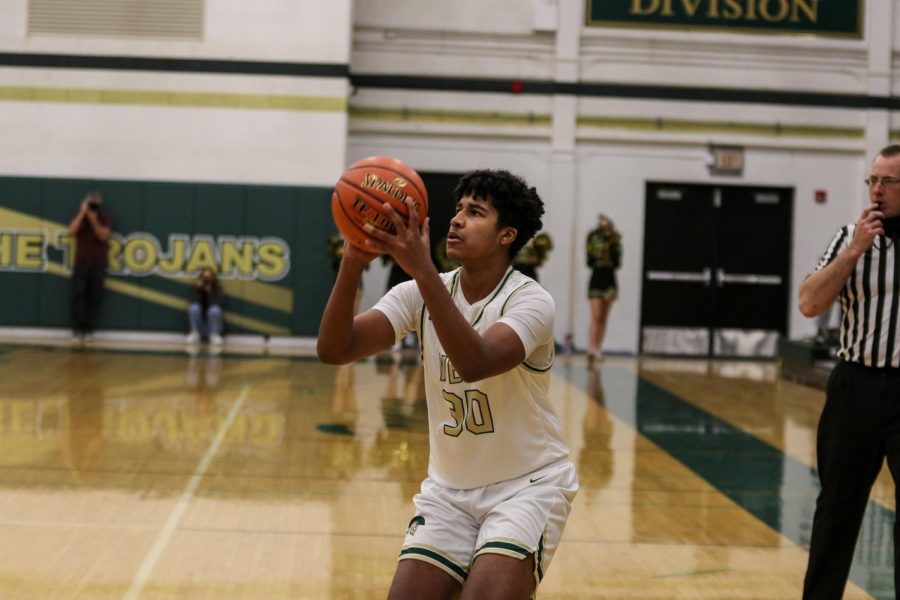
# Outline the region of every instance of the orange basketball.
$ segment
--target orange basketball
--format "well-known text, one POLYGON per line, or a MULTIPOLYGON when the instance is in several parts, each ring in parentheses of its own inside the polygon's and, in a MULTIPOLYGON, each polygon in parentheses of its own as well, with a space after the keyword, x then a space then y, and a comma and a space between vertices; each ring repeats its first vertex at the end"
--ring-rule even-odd
POLYGON ((393 233, 396 228, 384 212, 383 204, 387 203, 404 218, 409 215, 404 199, 410 198, 416 206, 419 223, 423 223, 428 211, 428 196, 422 179, 414 169, 399 159, 388 156, 373 156, 354 163, 342 174, 334 189, 331 206, 334 220, 340 232, 348 242, 362 249, 366 249, 364 242, 369 236, 362 227, 368 222, 380 230, 393 233))

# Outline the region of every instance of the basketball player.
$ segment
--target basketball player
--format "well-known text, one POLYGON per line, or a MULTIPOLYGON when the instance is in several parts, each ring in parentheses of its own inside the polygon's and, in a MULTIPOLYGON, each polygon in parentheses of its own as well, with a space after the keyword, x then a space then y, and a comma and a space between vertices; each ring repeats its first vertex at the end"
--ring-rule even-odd
POLYGON ((430 257, 427 219, 421 226, 413 209, 408 222, 385 204, 397 232, 392 235, 371 229, 365 251, 348 246, 322 320, 318 340, 318 356, 327 363, 347 363, 386 349, 411 331, 417 331, 422 344, 429 422, 430 455, 428 475, 414 499, 415 513, 410 522, 390 592, 390 599, 429 598, 525 599, 533 595, 557 548, 578 486, 577 476, 548 397, 549 373, 554 354, 554 302, 539 284, 511 268, 512 257, 540 229, 543 204, 535 190, 507 171, 479 170, 463 175, 454 192, 457 204, 448 235, 447 254, 462 267, 440 275, 430 257), (381 253, 390 254, 413 279, 392 289, 371 309, 354 318, 352 308, 355 290, 366 264, 381 253))

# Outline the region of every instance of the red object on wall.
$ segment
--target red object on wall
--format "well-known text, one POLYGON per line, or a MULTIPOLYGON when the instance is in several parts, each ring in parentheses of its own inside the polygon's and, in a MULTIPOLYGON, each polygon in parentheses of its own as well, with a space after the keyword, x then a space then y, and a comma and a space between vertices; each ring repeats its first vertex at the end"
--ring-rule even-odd
POLYGON ((827 190, 817 189, 819 190, 815 190, 814 197, 816 204, 823 204, 827 202, 827 190))
POLYGON ((524 85, 522 81, 514 80, 511 84, 510 88, 512 93, 517 94, 522 93, 524 89, 524 85))

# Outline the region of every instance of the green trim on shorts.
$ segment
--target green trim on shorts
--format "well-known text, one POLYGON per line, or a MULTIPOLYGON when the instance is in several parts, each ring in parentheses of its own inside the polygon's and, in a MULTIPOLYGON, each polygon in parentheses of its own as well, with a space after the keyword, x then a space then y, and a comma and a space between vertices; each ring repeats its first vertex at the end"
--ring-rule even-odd
POLYGON ((400 551, 400 558, 414 558, 420 556, 436 562, 449 570, 463 580, 467 579, 468 573, 461 567, 446 557, 434 551, 419 547, 408 547, 400 551))
POLYGON ((526 362, 521 363, 523 367, 530 371, 537 373, 544 373, 550 371, 553 365, 552 360, 550 365, 543 369, 538 368, 531 365, 526 362))
POLYGON ((600 298, 606 300, 615 300, 617 297, 617 288, 613 287, 602 290, 597 290, 593 289, 589 290, 589 298, 600 298))
POLYGON ((481 546, 475 553, 476 556, 481 553, 490 550, 501 550, 521 556, 521 558, 525 558, 531 554, 531 551, 519 545, 508 542, 498 541, 488 541, 481 546))
POLYGON ((542 581, 543 577, 543 570, 542 565, 544 545, 544 536, 543 532, 539 541, 538 548, 535 558, 538 581, 542 581))

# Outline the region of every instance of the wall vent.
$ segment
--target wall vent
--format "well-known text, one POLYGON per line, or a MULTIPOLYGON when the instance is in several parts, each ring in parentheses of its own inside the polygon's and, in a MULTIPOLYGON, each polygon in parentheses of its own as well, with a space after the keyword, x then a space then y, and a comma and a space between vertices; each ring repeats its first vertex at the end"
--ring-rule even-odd
POLYGON ((119 37, 124 38, 151 38, 201 40, 203 35, 204 10, 205 0, 28 0, 28 33, 119 37))

